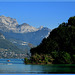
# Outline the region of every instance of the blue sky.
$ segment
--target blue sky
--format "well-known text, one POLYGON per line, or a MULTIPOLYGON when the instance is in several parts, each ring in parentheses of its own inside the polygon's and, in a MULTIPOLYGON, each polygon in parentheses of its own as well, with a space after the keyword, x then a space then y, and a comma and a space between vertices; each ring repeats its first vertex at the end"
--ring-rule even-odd
POLYGON ((0 2, 74 2, 75 0, 0 0, 0 2))
POLYGON ((1 75, 75 75, 73 74, 0 74, 1 75))
POLYGON ((36 2, 34 2, 34 0, 32 0, 32 2, 29 1, 31 0, 27 0, 30 2, 26 2, 26 0, 13 0, 13 3, 12 0, 11 1, 10 3, 9 0, 5 1, 6 0, 0 0, 0 15, 3 15, 9 17, 7 16, 17 19, 18 23, 20 24, 24 23, 28 23, 28 24, 37 28, 40 26, 42 26, 47 27, 51 29, 55 28, 60 24, 63 22, 68 22, 66 21, 70 18, 68 17, 75 16, 75 4, 74 0, 73 0, 70 2, 69 2, 70 0, 67 1, 67 0, 62 1, 62 0, 61 1, 63 2, 59 2, 59 0, 57 0, 57 2, 54 1, 56 0, 52 0, 55 2, 52 2, 48 0, 47 1, 45 0, 41 0, 41 3, 40 1, 36 2), (47 2, 44 2, 45 1, 47 2))

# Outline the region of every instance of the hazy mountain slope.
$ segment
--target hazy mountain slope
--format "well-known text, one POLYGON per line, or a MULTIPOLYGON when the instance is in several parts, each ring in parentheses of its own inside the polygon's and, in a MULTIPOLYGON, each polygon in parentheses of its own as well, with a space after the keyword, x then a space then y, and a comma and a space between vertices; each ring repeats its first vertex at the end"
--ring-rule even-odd
POLYGON ((48 28, 44 28, 35 32, 22 33, 18 33, 8 32, 2 32, 8 40, 11 39, 21 40, 22 41, 32 43, 33 45, 37 45, 41 43, 42 39, 46 37, 50 31, 48 28))
POLYGON ((9 50, 7 51, 17 52, 15 53, 20 53, 22 51, 18 48, 16 47, 18 46, 16 46, 7 40, 6 40, 4 36, 0 33, 0 48, 5 49, 9 50))
POLYGON ((24 23, 20 25, 18 23, 16 20, 17 19, 9 18, 11 17, 0 16, 0 32, 2 32, 5 37, 9 40, 9 39, 13 39, 20 40, 26 42, 33 43, 31 44, 36 45, 41 44, 39 43, 43 40, 42 39, 46 37, 51 30, 48 28, 42 26, 38 28, 33 27, 26 23, 24 23))
MULTIPOLYGON (((20 25, 18 24, 17 20, 9 17, 1 16, 0 17, 0 32, 4 35, 6 39, 12 43, 19 48, 20 48, 22 54, 23 53, 25 52, 25 54, 31 49, 29 48, 36 46, 41 43, 42 39, 46 37, 47 37, 47 36, 50 32, 51 30, 48 28, 41 26, 39 28, 35 28, 35 27, 28 25, 30 24, 24 23, 20 25), (16 42, 18 43, 15 43, 16 42)), ((13 49, 13 51, 16 50, 18 49, 13 49)))

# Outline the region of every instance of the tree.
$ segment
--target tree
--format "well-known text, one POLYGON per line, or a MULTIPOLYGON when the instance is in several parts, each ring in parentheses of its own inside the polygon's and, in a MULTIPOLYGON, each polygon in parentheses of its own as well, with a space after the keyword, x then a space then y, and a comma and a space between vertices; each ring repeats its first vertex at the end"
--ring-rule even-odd
POLYGON ((61 24, 56 28, 51 31, 49 36, 46 38, 44 38, 40 44, 41 45, 39 45, 35 48, 33 48, 30 50, 32 55, 36 54, 34 53, 41 54, 50 54, 54 60, 53 62, 58 63, 74 63, 75 59, 72 59, 72 56, 74 58, 73 54, 74 56, 75 54, 75 15, 74 17, 70 17, 68 21, 68 23, 63 23, 61 24))
POLYGON ((74 17, 70 17, 68 21, 68 25, 70 25, 75 26, 75 15, 74 17))

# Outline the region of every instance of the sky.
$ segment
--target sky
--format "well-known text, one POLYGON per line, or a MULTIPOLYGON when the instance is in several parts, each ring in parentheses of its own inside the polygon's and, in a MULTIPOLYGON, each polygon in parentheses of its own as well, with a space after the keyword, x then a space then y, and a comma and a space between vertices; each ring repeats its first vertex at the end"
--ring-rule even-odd
POLYGON ((75 75, 73 74, 0 74, 1 75, 75 75))
POLYGON ((39 1, 35 0, 37 1, 32 0, 32 2, 29 0, 25 1, 27 0, 0 0, 0 15, 3 15, 7 17, 15 18, 17 20, 18 24, 26 23, 32 26, 37 28, 41 26, 47 27, 51 29, 53 29, 59 26, 59 24, 61 24, 63 22, 67 22, 69 18, 70 17, 75 16, 75 1, 73 0, 71 0, 71 3, 70 0, 64 0, 61 2, 58 0, 54 1, 56 0, 51 1, 47 0, 37 0, 39 1))
POLYGON ((0 0, 0 2, 59 2, 57 1, 62 2, 74 2, 75 0, 0 0))
POLYGON ((1 75, 75 75, 73 74, 0 74, 1 75))

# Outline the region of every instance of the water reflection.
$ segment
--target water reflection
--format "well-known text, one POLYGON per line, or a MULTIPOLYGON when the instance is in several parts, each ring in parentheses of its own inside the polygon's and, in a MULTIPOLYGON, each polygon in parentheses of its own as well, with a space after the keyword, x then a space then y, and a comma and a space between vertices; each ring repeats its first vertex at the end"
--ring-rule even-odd
POLYGON ((74 73, 75 71, 75 64, 69 65, 68 64, 64 65, 65 64, 58 65, 54 64, 56 65, 29 65, 23 64, 23 61, 22 60, 18 61, 20 60, 17 61, 17 58, 15 62, 14 60, 15 59, 11 60, 10 62, 4 61, 6 60, 1 60, 0 63, 0 73, 22 73, 26 74, 31 73, 35 74, 42 73, 67 73, 65 72, 70 73, 74 73))

